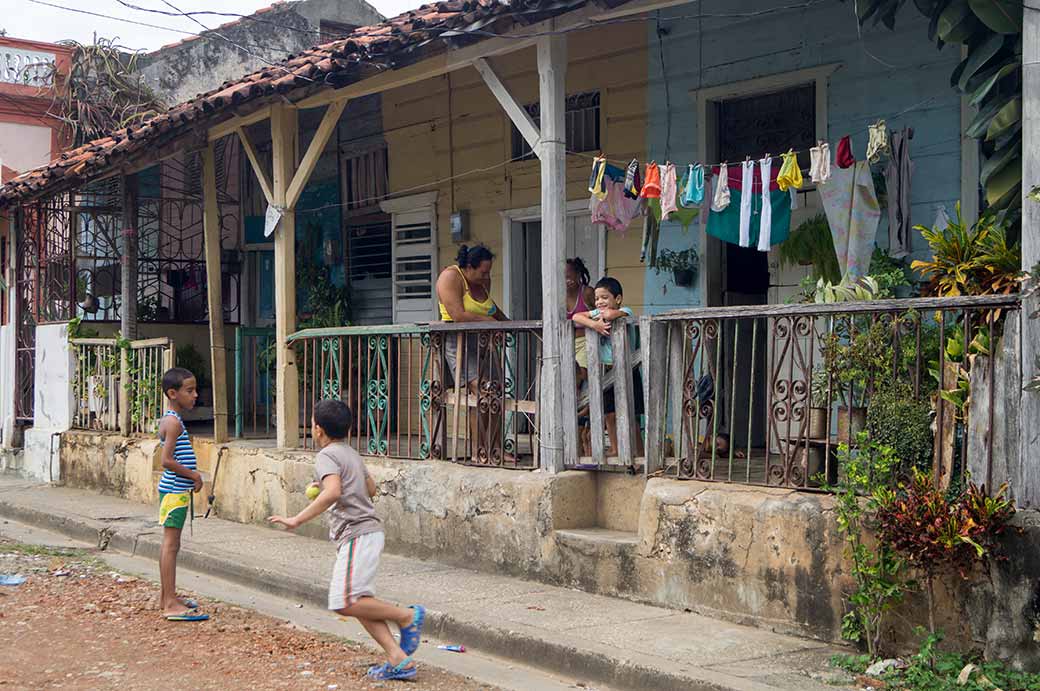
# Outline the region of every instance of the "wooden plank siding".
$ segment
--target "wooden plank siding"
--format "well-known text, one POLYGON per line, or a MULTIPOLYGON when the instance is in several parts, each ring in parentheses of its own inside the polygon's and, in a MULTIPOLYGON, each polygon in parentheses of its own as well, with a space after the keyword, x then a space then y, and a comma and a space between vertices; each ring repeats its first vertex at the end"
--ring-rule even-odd
MULTIPOLYGON (((511 127, 508 117, 475 69, 467 69, 383 94, 384 131, 389 148, 390 195, 438 190, 438 267, 453 262, 457 247, 451 242, 449 218, 453 208, 469 210, 471 242, 485 242, 497 256, 503 253, 500 211, 540 204, 540 169, 537 159, 500 165, 511 157, 511 127), (492 169, 420 189, 415 189, 471 170, 492 169)), ((601 95, 601 148, 618 159, 643 158, 646 138, 646 35, 623 24, 589 29, 568 34, 567 94, 599 90, 601 95)), ((491 59, 493 68, 520 104, 538 101, 538 77, 535 48, 491 59)), ((625 299, 639 309, 642 278, 638 260, 640 229, 636 221, 626 235, 607 233, 607 273, 622 275, 638 268, 640 278, 625 283, 634 289, 625 299)), ((591 159, 569 154, 567 162, 567 200, 587 200, 587 182, 591 159)), ((493 275, 493 296, 502 301, 504 267, 498 264, 493 275)))

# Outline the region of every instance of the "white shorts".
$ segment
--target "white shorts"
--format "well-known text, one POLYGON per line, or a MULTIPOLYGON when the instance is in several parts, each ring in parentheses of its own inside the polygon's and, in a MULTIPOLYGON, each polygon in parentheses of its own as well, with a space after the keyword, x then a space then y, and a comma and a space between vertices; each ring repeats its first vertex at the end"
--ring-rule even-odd
POLYGON ((328 601, 328 610, 340 610, 355 603, 362 597, 374 596, 373 583, 384 546, 384 535, 382 531, 364 534, 340 545, 329 586, 328 601))

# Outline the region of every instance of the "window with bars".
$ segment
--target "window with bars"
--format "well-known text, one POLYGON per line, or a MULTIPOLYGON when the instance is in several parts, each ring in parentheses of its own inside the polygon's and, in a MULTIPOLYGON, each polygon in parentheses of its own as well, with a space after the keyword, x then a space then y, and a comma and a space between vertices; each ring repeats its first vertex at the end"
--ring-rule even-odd
POLYGON ((343 176, 345 188, 346 206, 348 212, 377 207, 378 202, 386 198, 388 191, 388 164, 387 149, 384 145, 343 160, 343 176))
MULTIPOLYGON (((600 150, 600 91, 590 91, 569 96, 566 100, 565 121, 566 147, 569 151, 580 152, 591 152, 600 150)), ((528 160, 535 157, 534 152, 514 124, 511 128, 512 156, 513 160, 528 160)), ((540 107, 538 103, 526 105, 525 109, 536 124, 540 124, 540 107)))

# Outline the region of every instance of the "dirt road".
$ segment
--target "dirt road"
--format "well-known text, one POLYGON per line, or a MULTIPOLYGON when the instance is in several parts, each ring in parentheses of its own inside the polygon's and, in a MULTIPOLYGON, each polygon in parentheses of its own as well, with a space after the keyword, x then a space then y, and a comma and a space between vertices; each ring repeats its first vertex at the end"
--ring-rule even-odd
POLYGON ((25 584, 0 589, 0 689, 120 689, 150 691, 157 688, 200 689, 273 689, 342 690, 388 688, 439 691, 472 691, 491 687, 423 665, 416 683, 374 682, 364 678, 368 666, 380 661, 369 649, 350 642, 305 631, 292 624, 229 605, 196 597, 213 619, 203 623, 168 623, 157 612, 158 587, 148 581, 115 573, 107 565, 81 552, 36 547, 0 539, 0 574, 20 574, 27 577, 25 584))

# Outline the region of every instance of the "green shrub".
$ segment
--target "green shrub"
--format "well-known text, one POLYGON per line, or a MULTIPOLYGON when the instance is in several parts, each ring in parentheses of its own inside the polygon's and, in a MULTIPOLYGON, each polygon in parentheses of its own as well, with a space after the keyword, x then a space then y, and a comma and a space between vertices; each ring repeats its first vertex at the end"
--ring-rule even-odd
POLYGON ((867 430, 872 441, 890 447, 906 467, 924 468, 929 466, 932 458, 934 437, 931 427, 931 405, 925 401, 915 400, 909 387, 897 386, 874 393, 869 402, 867 416, 867 430))

